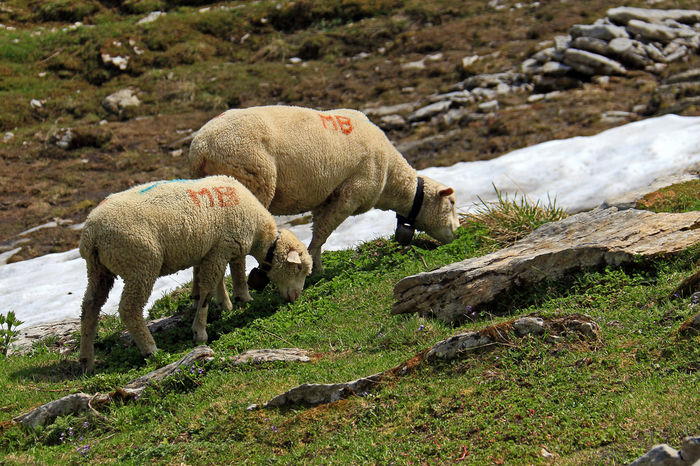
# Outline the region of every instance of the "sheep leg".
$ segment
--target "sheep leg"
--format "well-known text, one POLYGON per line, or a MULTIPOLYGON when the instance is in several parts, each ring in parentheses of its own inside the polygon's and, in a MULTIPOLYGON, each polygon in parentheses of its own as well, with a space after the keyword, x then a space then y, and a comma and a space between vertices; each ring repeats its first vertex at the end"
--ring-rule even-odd
POLYGON ((153 338, 145 323, 143 316, 143 309, 151 293, 156 277, 132 277, 128 279, 124 277, 125 283, 119 306, 119 314, 121 318, 143 356, 149 356, 157 351, 157 347, 153 338))
MULTIPOLYGON (((206 327, 209 303, 213 292, 217 288, 217 294, 220 290, 218 288, 223 287, 223 278, 226 262, 221 263, 213 258, 208 258, 199 265, 199 274, 200 298, 192 325, 193 334, 193 338, 196 343, 206 343, 208 338, 206 327)), ((223 291, 226 295, 225 287, 223 291)))
POLYGON ((82 302, 81 325, 81 337, 80 362, 84 371, 91 372, 94 370, 94 341, 96 336, 99 314, 100 310, 106 301, 110 290, 115 280, 115 276, 100 264, 92 265, 88 260, 88 285, 82 302))
POLYGON ((191 298, 194 302, 195 309, 198 305, 198 302, 200 297, 199 274, 199 266, 193 266, 193 277, 191 294, 191 298))
POLYGON ((216 299, 217 304, 227 310, 232 310, 233 306, 225 286, 225 277, 222 278, 217 284, 215 293, 216 299))
POLYGON ((252 298, 249 292, 245 271, 245 259, 240 259, 242 260, 230 261, 229 263, 231 274, 233 287, 234 299, 244 302, 248 302, 252 300, 252 298))
POLYGON ((321 248, 331 234, 344 220, 358 211, 361 205, 360 199, 354 199, 350 196, 355 192, 361 192, 361 180, 350 179, 341 184, 327 200, 320 206, 312 211, 313 219, 313 234, 308 250, 313 260, 313 273, 322 272, 323 268, 321 257, 321 248))

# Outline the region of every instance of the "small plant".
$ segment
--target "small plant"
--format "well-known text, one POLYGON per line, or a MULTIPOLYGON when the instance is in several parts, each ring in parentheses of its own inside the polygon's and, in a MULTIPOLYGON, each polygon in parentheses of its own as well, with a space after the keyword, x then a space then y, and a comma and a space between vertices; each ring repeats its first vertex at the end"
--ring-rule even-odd
POLYGON ((13 329, 24 323, 16 318, 14 311, 9 311, 6 316, 0 314, 0 351, 6 357, 10 346, 10 345, 16 338, 19 333, 18 331, 13 329))
POLYGON ((548 206, 541 206, 538 200, 535 204, 524 195, 518 200, 518 194, 511 200, 494 186, 498 201, 492 203, 488 203, 479 197, 480 204, 478 204, 474 212, 463 214, 461 218, 461 224, 465 226, 474 225, 481 225, 488 230, 487 236, 501 246, 508 246, 532 232, 536 228, 545 223, 557 221, 569 216, 564 210, 556 205, 556 200, 549 199, 548 206))

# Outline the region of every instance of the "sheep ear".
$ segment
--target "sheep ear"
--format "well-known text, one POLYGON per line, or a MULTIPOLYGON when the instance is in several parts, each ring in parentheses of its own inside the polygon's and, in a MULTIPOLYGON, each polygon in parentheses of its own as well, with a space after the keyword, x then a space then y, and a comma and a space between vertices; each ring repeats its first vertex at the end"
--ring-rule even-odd
POLYGON ((438 194, 443 197, 449 196, 450 195, 454 193, 454 189, 452 187, 448 187, 448 188, 441 190, 440 190, 438 194))
POLYGON ((294 250, 290 250, 287 256, 287 262, 298 264, 301 264, 301 260, 300 256, 298 252, 294 250))

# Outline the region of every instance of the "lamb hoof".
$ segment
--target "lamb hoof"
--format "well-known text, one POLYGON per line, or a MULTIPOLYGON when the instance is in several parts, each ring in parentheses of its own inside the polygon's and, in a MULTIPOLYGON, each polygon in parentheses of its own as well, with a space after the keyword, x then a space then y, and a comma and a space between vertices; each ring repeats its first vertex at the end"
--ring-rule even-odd
POLYGON ((206 344, 208 339, 208 335, 207 335, 206 331, 200 332, 196 332, 196 330, 193 334, 193 339, 195 343, 200 344, 206 344))

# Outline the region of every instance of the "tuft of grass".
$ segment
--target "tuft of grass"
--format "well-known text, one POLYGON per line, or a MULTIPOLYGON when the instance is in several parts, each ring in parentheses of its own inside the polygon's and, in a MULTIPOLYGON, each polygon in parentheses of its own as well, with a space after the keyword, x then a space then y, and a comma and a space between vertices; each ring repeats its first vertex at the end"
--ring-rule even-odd
POLYGON ((526 236, 542 224, 557 221, 565 218, 569 215, 561 208, 556 205, 556 200, 549 199, 547 206, 540 205, 539 201, 533 203, 525 196, 520 197, 515 193, 513 199, 509 199, 507 194, 505 195, 494 185, 497 201, 489 203, 479 198, 480 203, 473 212, 466 213, 461 216, 460 223, 465 226, 474 226, 479 225, 487 230, 487 237, 500 246, 507 246, 512 244, 526 236))
POLYGON ((676 212, 700 210, 700 180, 692 180, 686 182, 672 185, 646 195, 638 202, 637 208, 659 212, 676 212))

